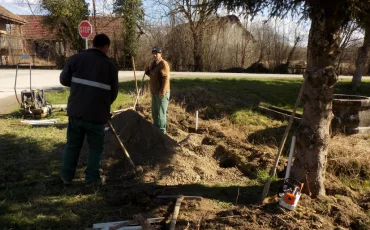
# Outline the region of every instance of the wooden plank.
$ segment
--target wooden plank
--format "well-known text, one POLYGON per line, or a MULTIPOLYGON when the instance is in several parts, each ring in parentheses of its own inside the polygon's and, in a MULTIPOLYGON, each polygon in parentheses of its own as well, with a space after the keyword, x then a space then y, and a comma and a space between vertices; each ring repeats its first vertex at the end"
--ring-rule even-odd
POLYGON ((190 196, 174 195, 159 195, 161 196, 157 196, 157 198, 175 199, 178 199, 179 197, 183 197, 184 200, 198 200, 198 201, 202 200, 202 197, 200 196, 190 196))
MULTIPOLYGON (((258 106, 259 111, 263 114, 273 117, 274 119, 281 120, 288 120, 290 119, 290 115, 283 113, 282 113, 278 111, 267 108, 263 106, 258 106)), ((300 118, 296 116, 293 119, 294 123, 300 124, 299 123, 301 122, 301 118, 300 118)))
MULTIPOLYGON (((124 221, 109 222, 103 223, 99 223, 93 224, 93 229, 105 230, 109 230, 110 227, 112 227, 123 224, 131 222, 131 224, 135 224, 137 225, 140 223, 136 220, 126 220, 124 221)), ((116 230, 139 230, 144 229, 140 226, 125 226, 123 227, 116 230)), ((150 224, 158 223, 162 221, 164 218, 165 217, 161 217, 157 218, 149 218, 147 219, 150 224)))
POLYGON ((54 123, 58 121, 60 119, 45 119, 43 120, 23 120, 19 122, 23 123, 34 124, 41 123, 45 123, 54 122, 54 123))

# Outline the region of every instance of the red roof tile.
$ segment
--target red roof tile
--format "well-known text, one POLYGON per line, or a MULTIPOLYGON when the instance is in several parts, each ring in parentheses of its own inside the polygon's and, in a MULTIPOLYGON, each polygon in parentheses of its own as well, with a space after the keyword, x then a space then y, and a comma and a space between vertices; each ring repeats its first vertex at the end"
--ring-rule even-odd
POLYGON ((49 28, 45 26, 42 22, 44 16, 36 15, 21 15, 19 16, 23 18, 28 21, 27 22, 26 24, 22 25, 22 29, 23 35, 25 39, 36 40, 56 40, 56 38, 55 34, 50 32, 49 28))
POLYGON ((0 18, 6 20, 10 21, 16 24, 24 24, 27 22, 24 19, 19 16, 12 13, 8 10, 2 6, 0 4, 0 18))
MULTIPOLYGON (((42 21, 45 16, 39 15, 19 15, 23 18, 29 22, 22 26, 23 34, 26 39, 37 40, 56 40, 55 34, 50 32, 47 26, 43 25, 42 21)), ((122 24, 123 18, 104 17, 98 16, 96 19, 96 24, 94 18, 89 16, 89 20, 93 28, 93 34, 89 38, 89 40, 92 40, 95 34, 100 33, 104 33, 108 35, 112 39, 119 39, 122 32, 122 24)))
POLYGON ((97 16, 96 19, 96 24, 93 17, 89 17, 89 20, 93 27, 93 33, 89 38, 91 41, 97 33, 105 33, 111 40, 119 39, 121 36, 123 32, 123 27, 122 22, 123 24, 123 18, 105 17, 97 16))

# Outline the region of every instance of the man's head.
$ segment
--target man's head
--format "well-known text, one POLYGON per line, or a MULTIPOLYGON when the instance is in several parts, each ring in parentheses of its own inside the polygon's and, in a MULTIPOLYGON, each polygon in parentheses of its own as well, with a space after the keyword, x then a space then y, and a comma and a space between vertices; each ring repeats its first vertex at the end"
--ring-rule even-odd
POLYGON ((109 37, 105 34, 101 33, 103 34, 98 34, 94 37, 93 42, 93 47, 98 49, 102 51, 103 53, 107 54, 108 50, 110 46, 110 41, 109 37))
POLYGON ((162 50, 160 48, 156 47, 155 46, 152 50, 152 54, 154 59, 157 61, 161 59, 162 55, 162 50))

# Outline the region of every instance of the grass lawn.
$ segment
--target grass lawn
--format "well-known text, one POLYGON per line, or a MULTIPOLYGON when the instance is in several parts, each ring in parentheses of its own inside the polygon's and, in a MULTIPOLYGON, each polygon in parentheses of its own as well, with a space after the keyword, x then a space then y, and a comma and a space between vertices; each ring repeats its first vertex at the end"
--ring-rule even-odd
MULTIPOLYGON (((138 213, 142 207, 115 205, 106 201, 121 188, 116 185, 110 185, 99 189, 85 188, 83 185, 71 188, 66 188, 60 183, 61 155, 66 139, 66 129, 59 129, 54 127, 34 128, 19 125, 20 115, 14 110, 10 115, 0 118, 0 208, 0 229, 83 229, 89 227, 94 223, 110 220, 132 219, 132 213, 138 213)), ((172 91, 200 88, 209 89, 216 93, 221 92, 243 101, 250 101, 252 97, 264 104, 272 105, 288 109, 292 109, 296 100, 302 81, 301 79, 277 79, 273 78, 265 79, 208 79, 193 78, 189 79, 172 79, 171 84, 172 91)), ((256 127, 267 129, 273 126, 284 126, 284 122, 277 123, 269 118, 260 114, 253 108, 241 106, 227 112, 226 118, 230 119, 232 123, 248 124, 252 130, 256 127)), ((120 83, 118 99, 112 106, 112 110, 129 107, 133 105, 135 89, 134 81, 120 83)), ((47 93, 48 100, 53 104, 66 104, 69 93, 66 89, 65 91, 47 93)), ((335 93, 350 94, 350 80, 338 82, 335 89, 335 93)), ((366 81, 362 84, 360 95, 370 96, 370 81, 366 81)), ((65 112, 55 112, 51 118, 59 118, 62 123, 68 121, 65 112)), ((77 174, 83 174, 83 170, 79 169, 77 174)), ((222 114, 223 105, 219 105, 222 114)), ((150 103, 148 99, 142 103, 150 103)), ((260 183, 255 181, 250 184, 260 183)))

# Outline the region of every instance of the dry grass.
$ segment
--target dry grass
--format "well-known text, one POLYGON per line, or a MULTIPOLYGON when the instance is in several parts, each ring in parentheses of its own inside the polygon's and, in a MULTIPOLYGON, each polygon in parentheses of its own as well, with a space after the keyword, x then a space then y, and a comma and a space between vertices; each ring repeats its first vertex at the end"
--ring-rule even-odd
POLYGON ((328 171, 341 179, 344 184, 348 185, 353 188, 366 191, 370 189, 370 183, 369 185, 370 175, 370 143, 368 134, 358 134, 349 136, 341 135, 334 136, 329 142, 328 163, 328 171))
POLYGON ((370 147, 369 134, 359 134, 355 135, 347 136, 341 134, 336 136, 335 136, 330 140, 329 145, 328 159, 331 164, 338 165, 349 165, 354 163, 352 162, 358 162, 359 165, 368 166, 370 165, 370 147))

